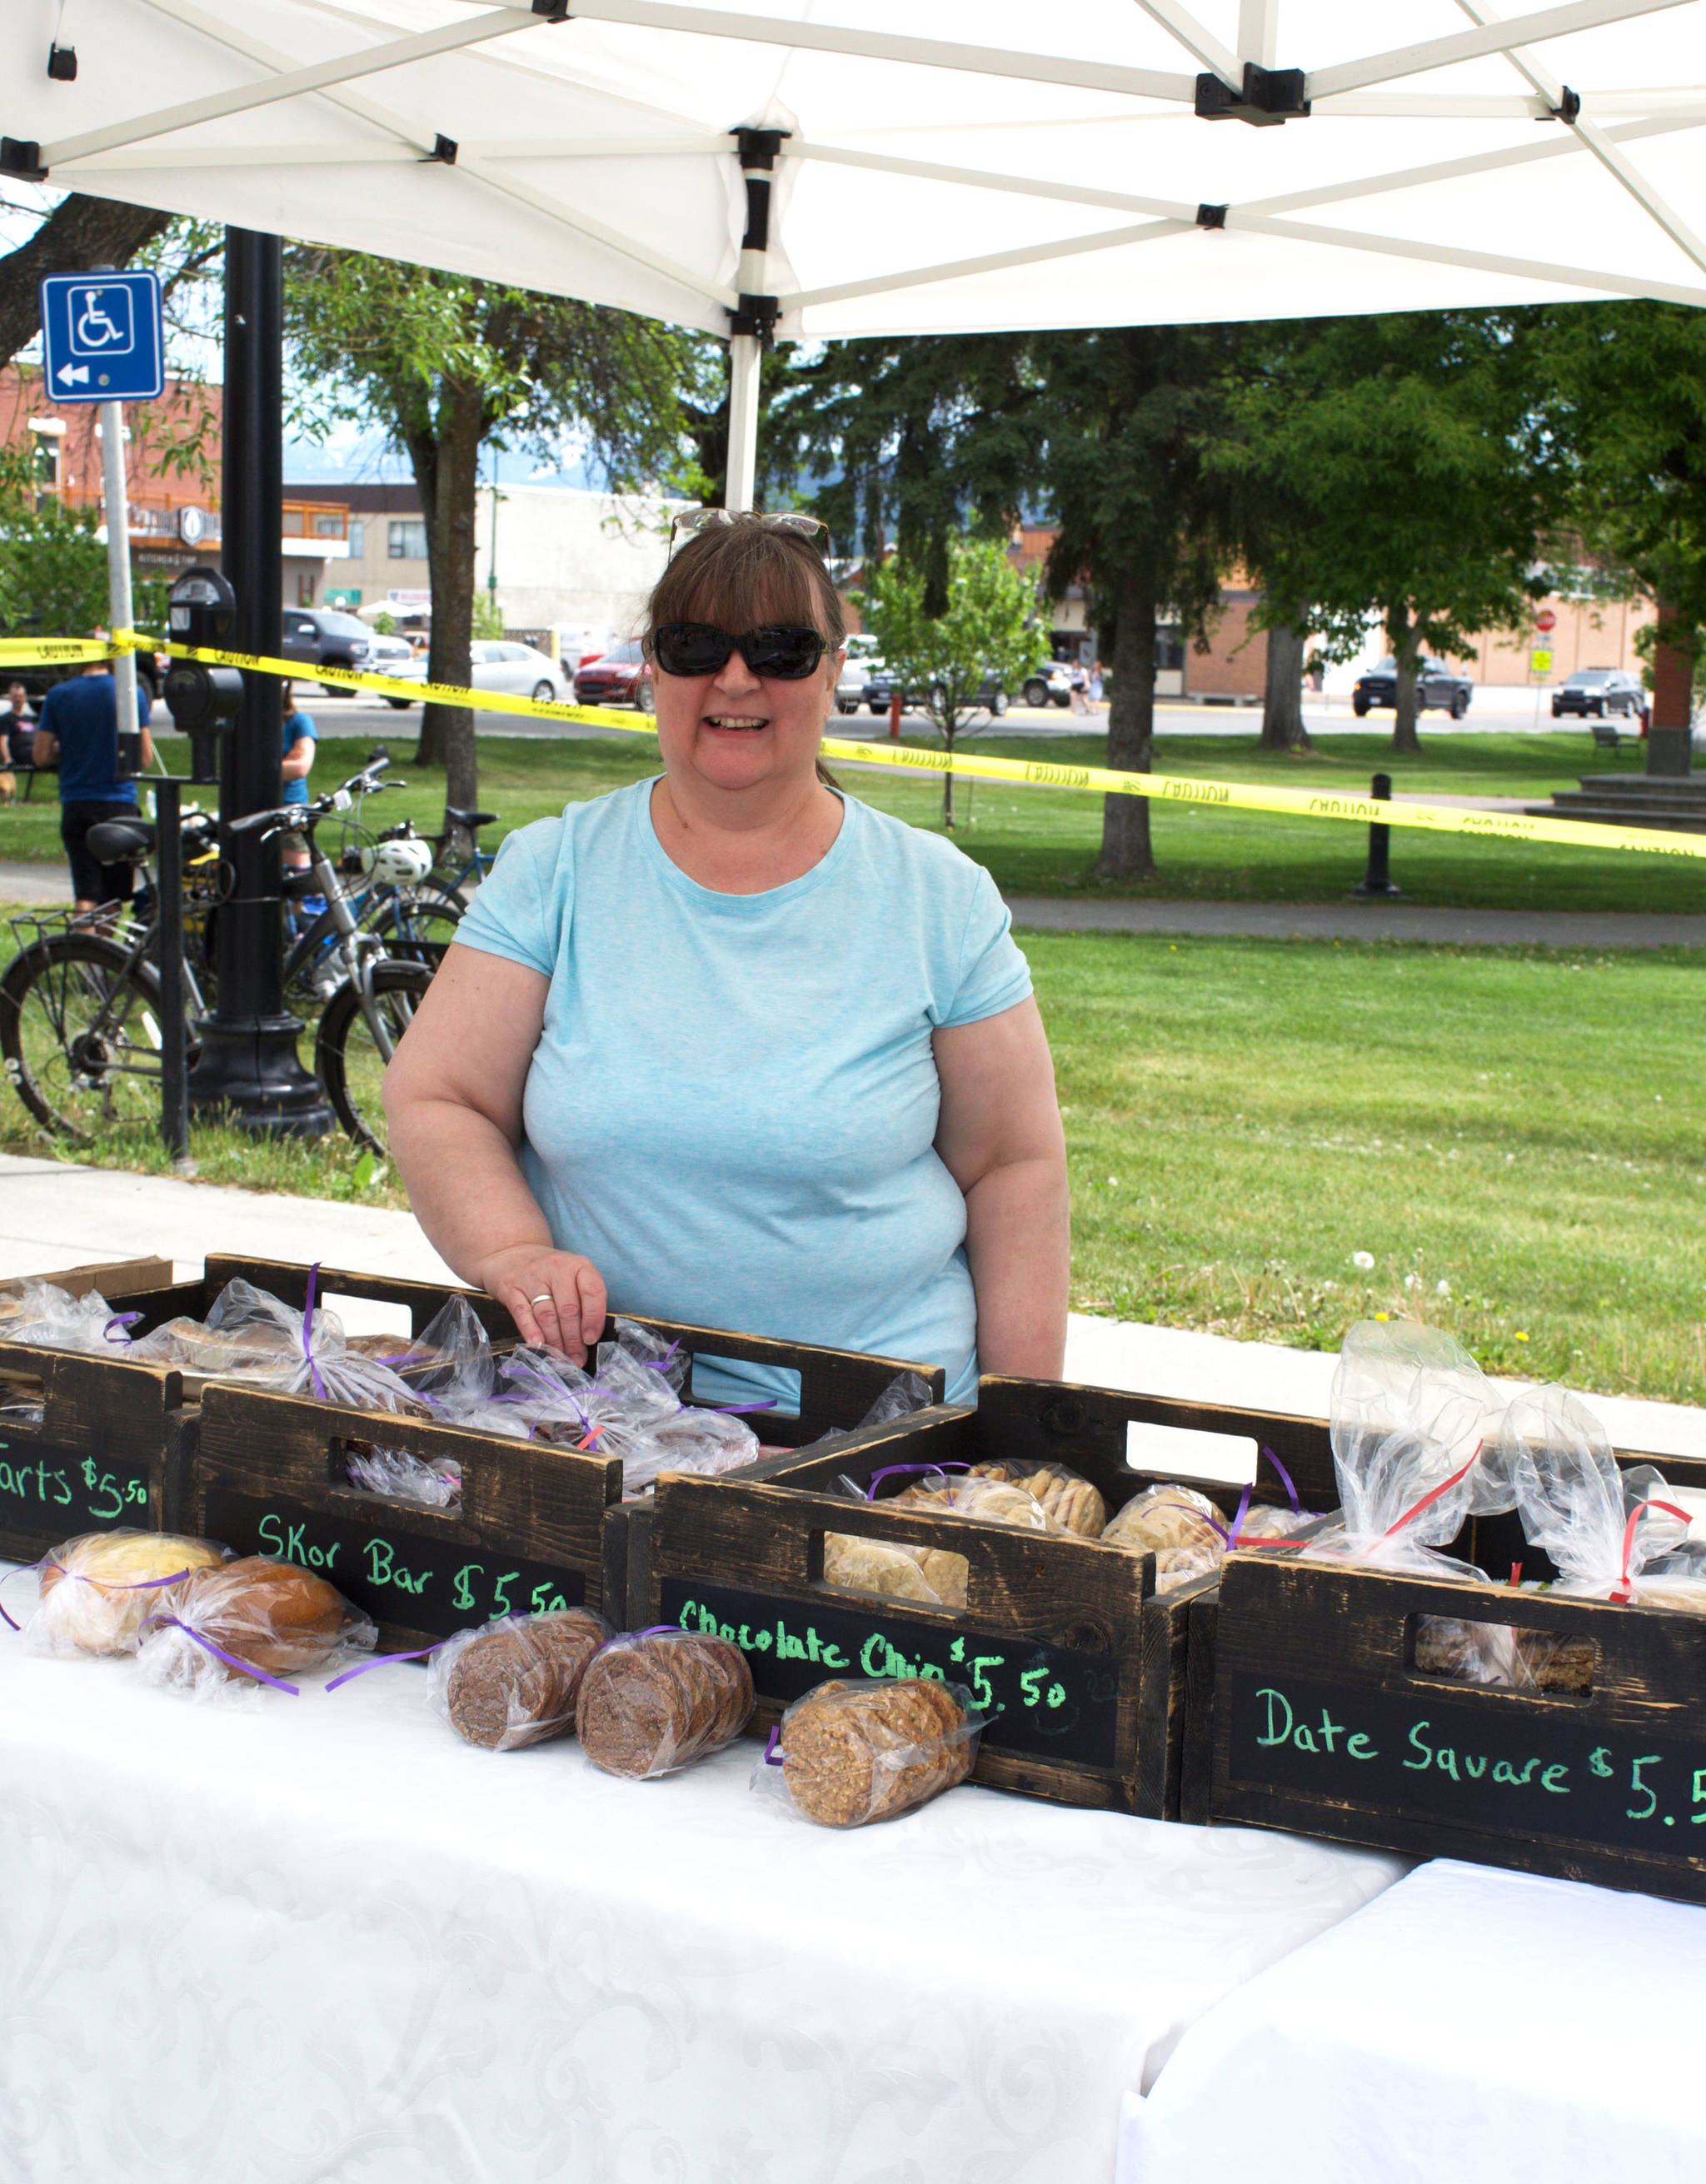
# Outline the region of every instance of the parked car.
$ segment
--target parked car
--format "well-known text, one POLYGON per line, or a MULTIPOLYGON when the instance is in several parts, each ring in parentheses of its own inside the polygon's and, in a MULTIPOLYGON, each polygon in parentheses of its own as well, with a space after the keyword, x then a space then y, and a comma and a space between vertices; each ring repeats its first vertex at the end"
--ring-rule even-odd
MULTIPOLYGON (((473 688, 531 698, 542 701, 567 702, 571 694, 567 677, 547 655, 524 644, 505 641, 475 641, 471 647, 471 682, 473 688)), ((424 680, 428 665, 425 658, 417 656, 406 666, 401 664, 385 671, 424 680)))
MULTIPOLYGON (((407 638, 399 634, 374 634, 370 639, 369 654, 363 671, 388 677, 415 678, 419 673, 416 652, 407 638)), ((386 701, 394 708, 404 708, 412 701, 405 698, 388 694, 386 701)))
POLYGON ((630 639, 578 669, 574 677, 575 702, 589 705, 630 704, 649 714, 655 710, 655 693, 638 639, 630 639))
MULTIPOLYGON (((873 715, 886 714, 889 710, 897 678, 886 669, 881 669, 865 682, 863 695, 873 715)), ((1008 695, 1000 686, 992 672, 984 676, 976 703, 996 718, 1005 716, 1010 707, 1008 695)), ((908 689, 903 699, 903 710, 923 710, 927 697, 924 691, 908 689)))
POLYGON ((1051 702, 1063 709, 1069 705, 1073 688, 1087 688, 1088 673, 1079 664, 1055 660, 1034 671, 1022 685, 1022 700, 1028 707, 1039 708, 1051 702))
MULTIPOLYGON (((1463 718, 1469 709, 1474 689, 1472 680, 1458 674, 1437 659, 1425 658, 1419 664, 1417 680, 1417 710, 1446 710, 1454 720, 1463 718)), ((1360 718, 1374 708, 1396 708, 1397 664, 1390 655, 1357 679, 1352 694, 1353 712, 1360 718)))
MULTIPOLYGON (((286 608, 282 618, 282 655, 309 668, 327 666, 355 671, 367 671, 375 638, 369 627, 352 614, 338 610, 286 608)), ((335 685, 323 685, 328 695, 349 694, 335 685)))
POLYGON ((835 695, 836 710, 843 715, 855 714, 864 699, 867 682, 887 676, 880 659, 875 638, 861 633, 850 636, 846 642, 846 656, 838 680, 835 695))
POLYGON ((1644 716, 1647 710, 1647 697, 1638 676, 1619 669, 1593 668, 1582 670, 1569 677, 1553 695, 1551 707, 1553 719, 1569 715, 1604 716, 1610 713, 1644 716))

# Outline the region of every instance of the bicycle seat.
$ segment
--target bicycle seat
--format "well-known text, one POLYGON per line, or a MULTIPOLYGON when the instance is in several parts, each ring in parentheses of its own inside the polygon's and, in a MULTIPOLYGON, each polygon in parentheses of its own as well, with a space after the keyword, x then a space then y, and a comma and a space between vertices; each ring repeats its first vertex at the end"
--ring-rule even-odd
POLYGON ((152 823, 126 820, 109 820, 90 827, 86 838, 90 853, 103 865, 141 861, 153 852, 156 833, 152 823))
POLYGON ((472 829, 494 822, 499 815, 494 813, 462 809, 446 805, 446 817, 458 825, 472 829))

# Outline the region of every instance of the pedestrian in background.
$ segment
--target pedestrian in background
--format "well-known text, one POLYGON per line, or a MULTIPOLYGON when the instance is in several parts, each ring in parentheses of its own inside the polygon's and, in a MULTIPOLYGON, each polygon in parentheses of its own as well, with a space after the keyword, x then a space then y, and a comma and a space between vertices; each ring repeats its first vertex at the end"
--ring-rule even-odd
POLYGON ((86 838, 90 828, 103 821, 137 816, 135 773, 153 765, 153 749, 148 727, 151 705, 145 688, 137 684, 137 765, 126 765, 122 759, 115 682, 110 661, 97 661, 49 689, 42 704, 31 756, 37 767, 58 764, 62 840, 67 851, 76 908, 80 913, 131 900, 135 868, 128 864, 101 866, 87 850, 86 838))
POLYGON ((1099 658, 1093 661, 1090 670, 1088 694, 1091 713, 1100 712, 1104 695, 1104 682, 1102 668, 1099 658))
POLYGON ((1087 677, 1081 665, 1074 664, 1069 667, 1069 703, 1071 711, 1076 716, 1087 716, 1091 710, 1086 693, 1087 677))
POLYGON ((6 709, 0 716, 0 805, 15 801, 17 788, 14 766, 28 766, 31 762, 36 724, 28 713, 27 691, 22 682, 14 679, 10 686, 6 709))
MULTIPOLYGON (((296 706, 292 682, 285 681, 282 695, 282 802, 287 805, 306 805, 309 800, 308 779, 317 749, 317 727, 312 717, 296 706)), ((306 835, 297 831, 281 836, 282 865, 286 870, 307 868, 311 862, 306 835)))

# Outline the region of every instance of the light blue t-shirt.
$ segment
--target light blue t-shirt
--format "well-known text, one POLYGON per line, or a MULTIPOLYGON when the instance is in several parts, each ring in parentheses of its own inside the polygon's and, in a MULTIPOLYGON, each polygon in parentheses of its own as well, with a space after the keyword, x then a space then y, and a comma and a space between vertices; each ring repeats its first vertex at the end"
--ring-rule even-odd
POLYGON ((648 779, 511 833, 458 931, 459 944, 533 967, 552 981, 525 1089, 522 1167, 559 1246, 588 1255, 606 1279, 612 1308, 942 1365, 951 1400, 975 1396, 975 1302, 965 1251, 965 1200, 934 1149, 941 1095, 930 1035, 1011 1009, 1031 993, 1029 971, 992 879, 951 844, 845 797, 843 826, 825 858, 797 881, 755 895, 728 895, 704 888, 675 866, 656 838, 648 779))

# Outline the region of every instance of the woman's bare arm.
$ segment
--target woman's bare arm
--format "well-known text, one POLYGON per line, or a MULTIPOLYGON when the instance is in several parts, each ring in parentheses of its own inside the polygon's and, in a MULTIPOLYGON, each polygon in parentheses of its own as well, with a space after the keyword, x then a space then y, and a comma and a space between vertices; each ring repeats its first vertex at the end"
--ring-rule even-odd
POLYGON ((579 1362, 604 1328, 606 1290, 596 1268, 586 1257, 554 1247, 544 1216, 519 1168, 523 1091, 543 1023, 549 982, 542 974, 499 957, 452 944, 385 1075, 384 1099, 392 1153, 415 1213, 432 1245, 462 1278, 486 1290, 509 1310, 524 1338, 560 1348, 579 1362))
POLYGON ((932 1040, 942 1090, 936 1150, 967 1198, 967 1249, 976 1296, 978 1358, 982 1371, 1057 1379, 1063 1368, 1069 1273, 1069 1201, 1065 1150, 1050 1050, 1035 1001, 1030 1000, 978 1023, 937 1031, 932 1040))

